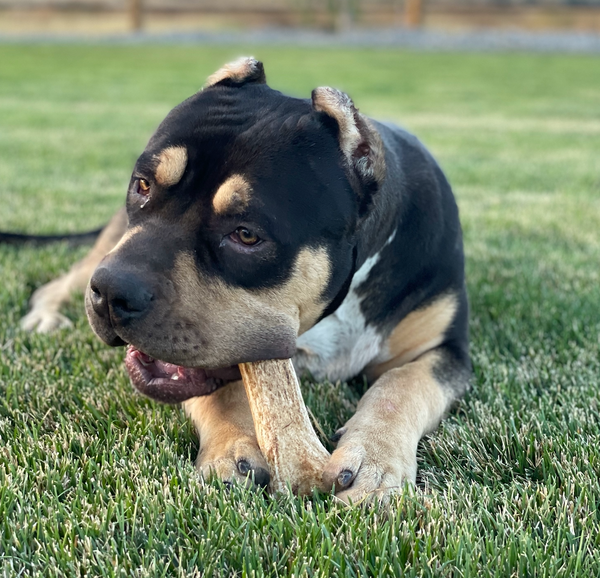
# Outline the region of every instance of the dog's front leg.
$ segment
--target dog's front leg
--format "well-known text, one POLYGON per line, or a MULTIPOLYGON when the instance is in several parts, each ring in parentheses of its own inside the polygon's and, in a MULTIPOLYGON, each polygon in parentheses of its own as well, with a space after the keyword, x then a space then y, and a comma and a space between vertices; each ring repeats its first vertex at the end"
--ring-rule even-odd
POLYGON ((417 464, 416 459, 417 446, 421 437, 435 428, 453 401, 459 397, 468 386, 469 372, 446 350, 441 348, 423 355, 411 363, 389 370, 378 379, 362 398, 355 414, 338 433, 339 443, 326 468, 324 478, 327 483, 336 486, 338 498, 356 503, 364 499, 387 499, 391 493, 399 490, 405 482, 414 483, 416 479, 417 464))
POLYGON ((31 297, 30 304, 30 311, 22 318, 20 323, 22 328, 27 331, 35 331, 39 333, 49 333, 60 328, 72 325, 71 321, 59 311, 69 301, 72 294, 77 291, 84 291, 92 274, 100 262, 117 244, 127 229, 127 213, 122 207, 111 219, 101 233, 90 252, 81 260, 74 264, 67 273, 38 288, 31 297))
POLYGON ((204 478, 216 476, 227 482, 240 481, 247 483, 252 481, 259 486, 266 487, 270 480, 268 466, 258 446, 251 413, 246 394, 242 381, 237 381, 228 384, 209 395, 190 399, 183 404, 184 410, 193 422, 199 436, 200 448, 196 462, 197 467, 204 478))

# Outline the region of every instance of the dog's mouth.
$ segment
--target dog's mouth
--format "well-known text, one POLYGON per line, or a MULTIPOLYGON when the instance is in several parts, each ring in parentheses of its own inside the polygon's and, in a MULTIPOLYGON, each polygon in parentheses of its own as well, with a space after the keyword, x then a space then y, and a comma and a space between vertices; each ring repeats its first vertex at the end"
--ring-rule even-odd
POLYGON ((230 382, 242 378, 237 365, 225 368, 215 369, 189 368, 157 360, 129 344, 125 359, 125 364, 132 383, 139 392, 155 400, 165 403, 179 403, 194 397, 207 395, 230 382))

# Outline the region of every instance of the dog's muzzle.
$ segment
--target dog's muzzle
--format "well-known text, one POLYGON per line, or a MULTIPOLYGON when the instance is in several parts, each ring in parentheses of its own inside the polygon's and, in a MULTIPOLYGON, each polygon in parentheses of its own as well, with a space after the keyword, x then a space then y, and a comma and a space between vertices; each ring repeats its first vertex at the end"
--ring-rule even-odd
POLYGON ((88 293, 89 302, 96 316, 113 327, 125 327, 133 321, 138 321, 146 315, 154 298, 153 292, 141 278, 129 271, 116 270, 105 267, 97 268, 90 281, 88 293))

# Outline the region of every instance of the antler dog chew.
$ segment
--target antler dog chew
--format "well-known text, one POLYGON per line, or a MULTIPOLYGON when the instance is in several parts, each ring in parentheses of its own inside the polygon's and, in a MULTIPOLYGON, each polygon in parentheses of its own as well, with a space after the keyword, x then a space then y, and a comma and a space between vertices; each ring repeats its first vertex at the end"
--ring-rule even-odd
POLYGON ((243 363, 239 365, 252 413, 258 444, 271 470, 271 478, 270 491, 275 492, 285 491, 288 483, 294 494, 302 495, 308 494, 314 489, 327 492, 332 488, 325 488, 322 477, 323 470, 330 456, 317 437, 311 424, 302 396, 299 383, 291 359, 243 363))

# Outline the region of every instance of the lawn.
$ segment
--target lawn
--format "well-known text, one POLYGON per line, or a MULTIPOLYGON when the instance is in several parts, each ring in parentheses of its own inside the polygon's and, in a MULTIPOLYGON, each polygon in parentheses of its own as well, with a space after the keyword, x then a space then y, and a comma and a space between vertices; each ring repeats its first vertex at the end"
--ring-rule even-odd
MULTIPOLYGON (((385 50, 296 49, 276 47, 249 51, 264 61, 271 86, 306 97, 314 86, 330 84, 347 90, 366 114, 397 121, 418 134, 438 158, 454 186, 463 219, 471 309, 472 354, 475 370, 472 390, 435 433, 420 443, 418 488, 395 499, 390 509, 346 509, 327 496, 302 499, 266 495, 199 481, 192 462, 198 449, 195 435, 178 407, 162 406, 135 395, 122 366, 123 350, 106 348, 89 330, 80 297, 67 310, 75 328, 52 336, 26 335, 17 328, 32 290, 57 275, 86 252, 60 244, 44 248, 0 247, 0 576, 400 576, 600 576, 600 196, 600 62, 597 57, 512 54, 432 54, 385 50)), ((133 163, 156 126, 169 109, 199 88, 206 77, 224 62, 249 50, 192 46, 0 46, 0 229, 43 233, 89 229, 103 224, 122 202, 133 163)), ((363 385, 304 382, 305 398, 325 432, 333 431, 349 416, 363 385)))

